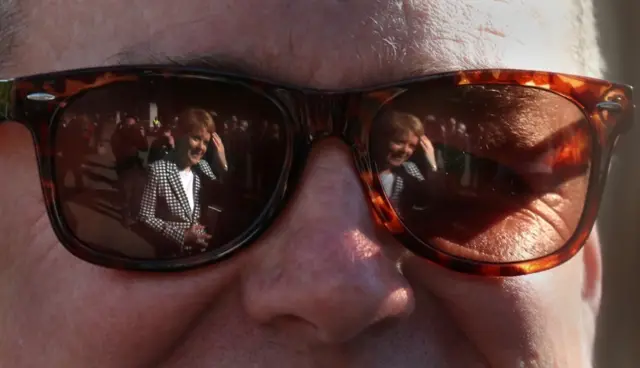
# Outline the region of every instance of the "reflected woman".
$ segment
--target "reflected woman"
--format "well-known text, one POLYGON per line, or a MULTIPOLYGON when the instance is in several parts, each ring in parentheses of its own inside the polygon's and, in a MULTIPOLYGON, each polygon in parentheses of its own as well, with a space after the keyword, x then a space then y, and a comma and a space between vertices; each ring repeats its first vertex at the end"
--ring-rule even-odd
POLYGON ((211 235, 207 233, 201 221, 203 188, 206 181, 212 181, 216 178, 207 162, 202 159, 206 152, 209 143, 215 133, 215 125, 212 117, 206 110, 191 108, 184 111, 179 115, 176 129, 174 133, 175 149, 164 157, 149 166, 148 178, 142 198, 139 219, 143 226, 152 233, 150 239, 157 250, 159 257, 169 257, 199 253, 207 248, 211 235))
POLYGON ((421 171, 416 163, 410 160, 418 149, 424 157, 419 158, 426 162, 427 170, 431 172, 437 171, 433 146, 424 133, 424 127, 418 118, 410 114, 389 109, 382 112, 376 119, 373 126, 371 138, 372 155, 376 165, 383 190, 401 216, 408 215, 410 211, 423 209, 426 204, 427 190, 425 176, 421 171))

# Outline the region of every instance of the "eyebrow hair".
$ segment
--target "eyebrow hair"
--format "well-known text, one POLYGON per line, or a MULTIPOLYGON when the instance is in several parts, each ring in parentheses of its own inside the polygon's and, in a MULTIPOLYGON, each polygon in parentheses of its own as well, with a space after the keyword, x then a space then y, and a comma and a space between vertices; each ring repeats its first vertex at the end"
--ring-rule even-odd
POLYGON ((269 80, 270 73, 266 70, 262 68, 256 63, 251 63, 242 59, 231 57, 228 55, 211 53, 207 54, 193 53, 176 56, 168 55, 164 53, 154 51, 143 45, 136 45, 127 48, 107 59, 107 63, 119 65, 162 64, 196 67, 209 68, 217 70, 224 73, 236 74, 269 80))
MULTIPOLYGON (((323 91, 336 91, 335 88, 310 87, 304 83, 293 81, 286 75, 276 73, 259 62, 249 62, 243 58, 238 58, 219 53, 210 53, 206 54, 196 53, 188 53, 183 55, 173 56, 141 48, 128 47, 128 48, 108 58, 106 62, 110 65, 143 65, 147 64, 184 66, 198 68, 212 69, 218 72, 247 77, 274 84, 284 87, 323 91)), ((350 86, 346 89, 372 88, 392 82, 442 72, 450 70, 439 68, 434 62, 419 68, 408 69, 403 75, 394 79, 383 79, 360 85, 350 86)), ((474 69, 482 67, 469 64, 464 64, 457 69, 474 69)))
POLYGON ((16 36, 19 26, 21 25, 20 16, 19 0, 0 0, 0 71, 8 64, 10 63, 11 56, 16 44, 16 36))

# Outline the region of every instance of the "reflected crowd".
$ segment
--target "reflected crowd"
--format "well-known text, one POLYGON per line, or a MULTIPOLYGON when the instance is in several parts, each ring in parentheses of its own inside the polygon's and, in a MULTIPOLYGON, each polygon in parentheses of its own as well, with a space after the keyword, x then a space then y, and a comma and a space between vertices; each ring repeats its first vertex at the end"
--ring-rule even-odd
MULTIPOLYGON (((186 108, 168 119, 155 118, 143 121, 133 114, 83 115, 65 114, 59 136, 69 141, 58 146, 72 151, 58 153, 58 166, 63 180, 72 191, 65 194, 69 199, 84 191, 88 162, 103 160, 115 173, 112 186, 118 197, 109 201, 117 210, 117 219, 122 227, 135 234, 152 248, 155 258, 173 258, 197 254, 229 242, 253 222, 278 183, 287 144, 282 141, 280 125, 266 120, 246 120, 234 115, 224 117, 214 111, 197 108, 186 108)), ((373 122, 370 140, 371 157, 381 190, 402 220, 410 227, 433 233, 434 229, 423 228, 427 216, 438 215, 444 217, 464 197, 482 196, 481 183, 487 183, 487 173, 495 173, 488 184, 494 191, 506 178, 510 180, 516 176, 503 166, 493 162, 494 170, 490 170, 482 158, 469 152, 470 138, 464 123, 453 118, 440 119, 428 114, 421 119, 414 114, 394 109, 382 109, 373 122), (427 131, 436 136, 436 143, 427 135, 427 131)))
MULTIPOLYGON (((135 115, 122 112, 111 114, 77 114, 69 111, 63 115, 58 136, 60 150, 56 155, 56 169, 58 181, 62 182, 60 193, 64 203, 82 202, 82 197, 96 181, 95 168, 102 169, 103 175, 98 181, 107 182, 114 196, 105 199, 102 204, 110 207, 109 216, 153 249, 154 257, 177 257, 198 253, 227 242, 248 222, 252 221, 278 182, 284 148, 279 125, 266 120, 251 121, 232 115, 225 118, 212 111, 196 108, 186 108, 180 113, 165 120, 157 117, 144 121, 135 115), (228 205, 237 210, 228 212, 228 205)), ((88 201, 94 202, 100 197, 94 193, 85 196, 88 201)))
MULTIPOLYGON (((194 93, 203 89, 198 80, 181 81, 174 90, 170 80, 150 86, 117 85, 85 95, 61 114, 56 135, 55 173, 57 193, 65 222, 72 234, 95 249, 141 259, 176 259, 210 251, 219 255, 252 235, 281 199, 278 189, 288 164, 287 153, 294 149, 292 131, 285 129, 286 118, 275 103, 245 88, 219 84, 202 94, 194 93)), ((583 139, 588 124, 582 113, 568 102, 538 91, 534 98, 556 104, 568 115, 561 119, 550 119, 538 110, 523 111, 513 107, 519 99, 504 99, 504 95, 530 92, 497 89, 488 94, 484 87, 465 87, 425 100, 415 101, 417 94, 404 94, 376 112, 368 128, 366 167, 373 172, 373 186, 393 210, 393 214, 420 242, 455 255, 499 262, 515 261, 544 254, 564 243, 567 234, 554 234, 552 226, 539 230, 554 238, 549 249, 540 249, 537 242, 521 242, 516 250, 509 244, 497 244, 493 239, 508 239, 505 234, 531 225, 531 213, 537 211, 559 191, 571 184, 573 195, 585 197, 590 168, 588 139, 583 139), (546 125, 546 134, 526 134, 526 129, 546 125), (484 100, 468 97, 477 92, 484 100)), ((571 215, 566 227, 574 230, 580 217, 571 215)), ((575 214, 580 209, 563 209, 575 214)))

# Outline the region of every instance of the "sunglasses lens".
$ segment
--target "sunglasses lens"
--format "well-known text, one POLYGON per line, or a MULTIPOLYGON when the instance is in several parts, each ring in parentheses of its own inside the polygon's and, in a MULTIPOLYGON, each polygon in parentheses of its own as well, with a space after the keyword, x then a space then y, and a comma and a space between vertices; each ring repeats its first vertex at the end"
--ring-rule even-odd
POLYGON ((593 131, 581 108, 563 97, 548 91, 522 86, 492 85, 444 86, 438 87, 422 85, 410 88, 380 110, 373 122, 370 139, 371 154, 383 192, 408 230, 425 244, 449 255, 476 261, 503 263, 531 260, 550 254, 564 246, 576 231, 584 209, 591 165, 593 131))
POLYGON ((55 150, 54 175, 60 214, 66 229, 74 236, 97 253, 111 256, 148 260, 186 257, 209 252, 224 254, 255 230, 273 201, 280 180, 286 167, 287 152, 291 138, 287 136, 284 115, 274 102, 249 87, 220 80, 147 76, 134 82, 122 82, 91 90, 70 100, 59 114, 54 137, 55 150))

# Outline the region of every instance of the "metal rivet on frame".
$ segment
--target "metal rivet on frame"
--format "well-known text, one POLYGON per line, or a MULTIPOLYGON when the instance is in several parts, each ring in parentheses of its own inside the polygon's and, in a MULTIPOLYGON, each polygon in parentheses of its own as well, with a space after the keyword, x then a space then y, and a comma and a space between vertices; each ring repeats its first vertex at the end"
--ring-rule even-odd
POLYGON ((26 96, 27 100, 38 101, 51 101, 56 99, 56 97, 55 96, 48 93, 32 93, 26 96))

